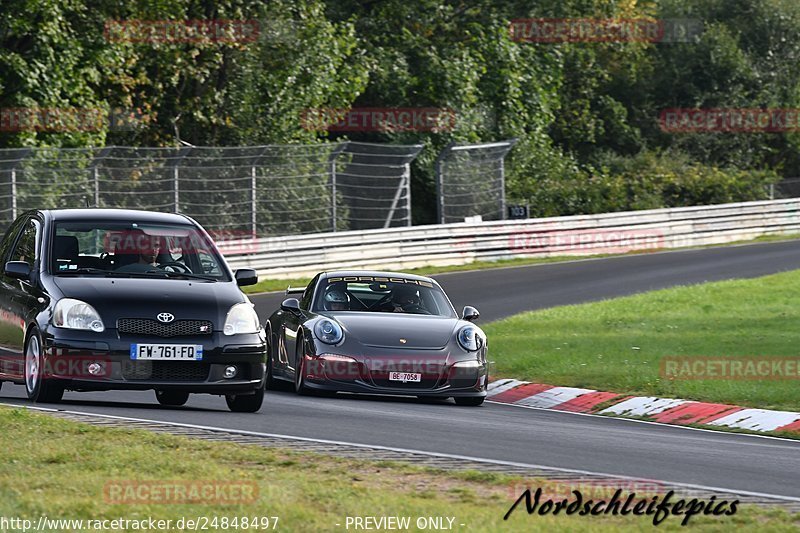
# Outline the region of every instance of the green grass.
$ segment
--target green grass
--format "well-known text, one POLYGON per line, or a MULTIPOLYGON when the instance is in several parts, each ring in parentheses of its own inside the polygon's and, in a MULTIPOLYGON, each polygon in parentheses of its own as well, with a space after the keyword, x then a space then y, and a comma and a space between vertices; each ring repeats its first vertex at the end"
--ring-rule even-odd
MULTIPOLYGON (((630 252, 626 254, 602 254, 587 256, 561 256, 529 258, 518 258, 506 260, 488 261, 477 261, 463 265, 435 266, 423 267, 403 270, 409 273, 426 276, 450 272, 456 272, 540 264, 608 257, 615 255, 628 255, 650 253, 664 250, 643 250, 630 252)), ((305 287, 312 278, 294 278, 290 279, 263 279, 255 285, 247 286, 242 289, 247 294, 275 291, 284 291, 288 286, 297 287, 305 287)), ((800 239, 800 233, 790 235, 771 235, 759 237, 751 240, 714 245, 707 245, 699 248, 727 246, 738 244, 782 241, 796 239, 800 239)))
POLYGON ((667 289, 594 303, 560 307, 522 314, 484 326, 490 345, 491 359, 496 360, 495 375, 562 386, 582 387, 640 395, 653 395, 794 411, 800 410, 797 379, 775 380, 687 380, 665 379, 660 374, 660 360, 666 356, 798 357, 800 353, 800 270, 755 279, 728 281, 667 289))
MULTIPOLYGON (((4 453, 0 468, 0 516, 32 519, 35 524, 41 514, 53 519, 159 519, 279 516, 278 531, 345 531, 346 516, 447 516, 456 518, 455 531, 576 531, 652 530, 652 518, 639 516, 615 517, 529 516, 519 508, 506 523, 502 519, 521 487, 551 486, 540 480, 524 480, 494 473, 440 471, 385 462, 356 461, 294 451, 198 440, 137 430, 110 429, 71 422, 21 409, 1 408, 0 413, 0 444, 4 453), (109 503, 104 488, 108 482, 158 482, 179 480, 197 482, 244 482, 257 484, 255 501, 230 505, 207 503, 109 503)), ((771 531, 794 531, 800 524, 800 516, 777 508, 740 507, 736 515, 729 517, 694 516, 689 524, 707 531, 727 531, 733 528, 766 528, 771 531)), ((668 531, 682 530, 679 517, 669 517, 659 528, 668 531)))

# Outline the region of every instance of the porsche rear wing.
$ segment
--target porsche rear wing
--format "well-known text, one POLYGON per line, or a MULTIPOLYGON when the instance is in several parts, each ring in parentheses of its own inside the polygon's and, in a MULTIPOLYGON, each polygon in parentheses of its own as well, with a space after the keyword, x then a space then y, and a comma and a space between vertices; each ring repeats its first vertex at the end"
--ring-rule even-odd
POLYGON ((291 295, 295 295, 300 294, 301 296, 304 291, 305 291, 305 287, 294 287, 288 286, 285 292, 286 296, 291 295))

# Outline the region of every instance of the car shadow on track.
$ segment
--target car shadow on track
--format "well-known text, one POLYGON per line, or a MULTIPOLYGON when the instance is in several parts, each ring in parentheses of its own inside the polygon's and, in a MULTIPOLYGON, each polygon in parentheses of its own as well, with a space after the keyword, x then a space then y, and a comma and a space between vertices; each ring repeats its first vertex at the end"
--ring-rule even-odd
POLYGON ((325 401, 338 400, 389 403, 423 404, 428 405, 441 405, 451 407, 455 407, 454 401, 449 398, 432 398, 434 397, 421 398, 414 396, 369 394, 338 392, 340 393, 314 393, 300 397, 293 392, 287 389, 271 389, 266 392, 265 401, 269 402, 269 397, 275 395, 284 398, 294 397, 312 400, 325 401))
MULTIPOLYGON (((33 406, 51 409, 66 410, 77 410, 83 408, 97 408, 134 409, 153 412, 173 411, 196 412, 228 412, 223 401, 219 408, 215 406, 198 406, 194 405, 168 406, 146 401, 141 402, 121 399, 76 398, 66 397, 58 403, 31 403, 25 397, 0 393, 0 402, 13 404, 22 407, 33 406)), ((457 407, 451 398, 419 398, 414 396, 343 393, 312 394, 298 397, 294 391, 273 389, 266 392, 265 403, 260 412, 268 411, 270 398, 278 398, 282 401, 290 401, 294 399, 305 402, 334 402, 338 401, 355 402, 372 402, 390 404, 427 405, 434 406, 438 405, 449 408, 457 407)), ((215 395, 197 395, 210 398, 215 395)), ((220 396, 215 398, 224 399, 220 396)))

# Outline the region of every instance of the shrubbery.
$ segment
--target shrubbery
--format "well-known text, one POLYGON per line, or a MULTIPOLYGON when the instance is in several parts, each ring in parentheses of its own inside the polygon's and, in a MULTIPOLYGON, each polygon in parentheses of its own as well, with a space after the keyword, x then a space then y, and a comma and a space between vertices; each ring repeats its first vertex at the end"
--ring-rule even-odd
POLYGON ((634 157, 610 156, 602 159, 597 167, 565 173, 560 176, 546 176, 539 180, 509 184, 510 203, 529 203, 532 216, 551 216, 608 212, 710 204, 769 199, 769 185, 778 182, 780 178, 773 170, 746 170, 705 166, 690 160, 685 155, 672 153, 659 154, 645 152, 634 157))

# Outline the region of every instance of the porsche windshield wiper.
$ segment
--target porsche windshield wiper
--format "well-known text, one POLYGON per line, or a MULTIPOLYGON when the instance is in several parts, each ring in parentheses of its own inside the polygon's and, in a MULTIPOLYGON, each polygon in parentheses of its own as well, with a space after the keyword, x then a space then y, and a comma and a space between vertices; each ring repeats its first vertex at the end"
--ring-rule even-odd
POLYGON ((169 278, 181 278, 196 279, 208 281, 212 281, 216 282, 217 278, 210 276, 188 273, 172 271, 160 270, 154 270, 156 269, 146 271, 146 274, 151 275, 156 275, 163 276, 169 278))

